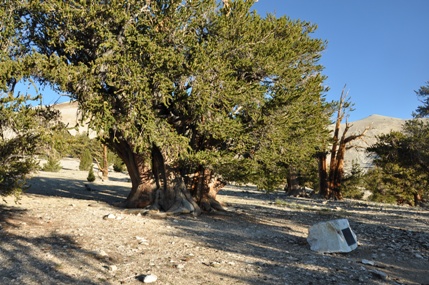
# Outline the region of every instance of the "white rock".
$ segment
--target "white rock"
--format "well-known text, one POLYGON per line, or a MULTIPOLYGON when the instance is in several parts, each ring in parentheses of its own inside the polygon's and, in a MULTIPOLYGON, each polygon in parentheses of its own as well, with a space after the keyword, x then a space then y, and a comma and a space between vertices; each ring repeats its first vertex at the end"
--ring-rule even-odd
POLYGON ((99 252, 98 250, 98 254, 102 257, 107 257, 108 255, 104 250, 100 250, 99 252))
POLYGON ((157 281, 157 276, 152 274, 148 274, 150 275, 146 275, 143 280, 143 283, 152 283, 157 281))
POLYGON ((424 259, 424 258, 421 254, 417 253, 416 252, 415 257, 420 259, 424 259))
POLYGON ((318 223, 309 228, 309 233, 307 239, 308 243, 310 244, 311 250, 319 252, 331 253, 334 252, 349 252, 357 248, 358 245, 356 236, 350 227, 347 219, 339 219, 330 221, 318 223))
POLYGON ((377 277, 383 280, 386 280, 388 277, 388 275, 384 272, 377 270, 371 270, 370 272, 376 276, 377 277))
POLYGON ((149 244, 148 240, 143 237, 137 236, 136 237, 136 238, 139 242, 139 244, 147 245, 149 244))
POLYGON ((103 219, 114 219, 117 217, 115 215, 110 213, 110 214, 104 216, 103 219))
POLYGON ((366 259, 362 259, 362 261, 361 261, 363 264, 370 265, 374 266, 375 264, 375 262, 374 261, 370 261, 366 259))

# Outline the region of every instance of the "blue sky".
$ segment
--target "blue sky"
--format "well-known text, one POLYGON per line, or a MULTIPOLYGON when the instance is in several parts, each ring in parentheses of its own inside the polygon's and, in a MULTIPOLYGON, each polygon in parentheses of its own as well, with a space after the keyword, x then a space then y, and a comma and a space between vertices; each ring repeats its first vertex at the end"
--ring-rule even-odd
POLYGON ((355 105, 355 110, 350 115, 349 121, 359 120, 374 114, 406 119, 411 118, 412 114, 420 103, 414 91, 429 82, 429 0, 259 0, 254 6, 255 10, 260 14, 272 13, 279 17, 285 15, 292 19, 300 19, 316 24, 318 28, 313 37, 328 41, 327 47, 323 54, 320 62, 325 68, 323 73, 329 78, 324 83, 331 88, 326 95, 328 100, 338 100, 344 85, 355 105))

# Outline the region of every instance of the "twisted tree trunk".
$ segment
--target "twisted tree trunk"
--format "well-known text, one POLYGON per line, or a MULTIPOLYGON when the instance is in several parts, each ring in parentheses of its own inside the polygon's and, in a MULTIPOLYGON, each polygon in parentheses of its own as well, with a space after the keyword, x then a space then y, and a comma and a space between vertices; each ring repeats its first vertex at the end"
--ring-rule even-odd
POLYGON ((132 147, 124 141, 117 141, 113 143, 119 156, 124 162, 128 171, 132 185, 131 190, 124 203, 124 206, 128 208, 144 208, 154 204, 156 196, 156 192, 157 188, 155 179, 151 168, 143 155, 135 153, 132 147))
POLYGON ((318 161, 319 181, 319 191, 321 196, 326 198, 329 197, 328 179, 327 164, 327 152, 319 152, 317 155, 318 161))
POLYGON ((146 154, 136 153, 133 147, 126 141, 117 135, 108 139, 108 145, 113 148, 126 165, 131 181, 132 187, 130 192, 123 205, 128 208, 143 208, 147 207, 164 211, 171 214, 192 213, 195 215, 201 214, 201 210, 208 212, 214 210, 225 210, 222 206, 216 199, 216 195, 227 183, 218 178, 214 177, 213 171, 207 168, 200 166, 197 172, 193 174, 192 178, 188 177, 187 173, 175 165, 174 162, 166 161, 161 149, 154 145, 152 146, 151 151, 146 154))
POLYGON ((225 211, 222 205, 217 201, 216 197, 218 193, 227 183, 220 178, 219 177, 215 177, 213 171, 209 169, 202 166, 199 166, 198 170, 193 174, 192 179, 189 178, 187 184, 191 194, 196 200, 201 209, 202 210, 208 212, 215 210, 221 211, 225 211))
POLYGON ((337 111, 337 115, 330 153, 330 160, 329 171, 326 171, 326 156, 320 155, 319 158, 319 177, 321 189, 321 193, 326 199, 331 198, 339 200, 343 199, 341 191, 341 185, 344 175, 344 159, 346 150, 349 149, 348 144, 354 140, 362 138, 370 127, 366 127, 361 133, 354 135, 346 136, 352 125, 346 121, 344 129, 341 138, 339 138, 341 122, 344 118, 347 109, 351 106, 346 97, 349 93, 345 93, 343 88, 337 111), (325 180, 325 176, 328 172, 327 180, 325 180))

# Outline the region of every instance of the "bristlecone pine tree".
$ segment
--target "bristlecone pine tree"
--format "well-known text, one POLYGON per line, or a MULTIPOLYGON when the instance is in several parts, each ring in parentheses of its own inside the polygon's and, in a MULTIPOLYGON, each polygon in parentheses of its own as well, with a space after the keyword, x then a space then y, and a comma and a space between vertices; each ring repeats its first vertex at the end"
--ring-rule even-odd
POLYGON ((31 66, 34 59, 32 54, 28 54, 26 49, 19 40, 23 25, 19 22, 20 18, 18 3, 14 1, 3 1, 0 10, 0 197, 12 194, 19 196, 22 190, 26 188, 26 176, 32 171, 38 168, 38 162, 35 158, 37 154, 42 154, 47 140, 51 131, 57 125, 51 121, 59 115, 48 108, 32 108, 30 104, 35 99, 37 104, 39 98, 38 94, 19 93, 14 89, 19 81, 25 81, 30 84, 31 66))
POLYGON ((418 106, 415 112, 413 112, 413 116, 416 118, 428 118, 429 116, 429 81, 427 81, 425 86, 421 86, 417 92, 416 90, 416 93, 422 103, 422 105, 418 106))
POLYGON ((382 173, 381 177, 370 177, 379 182, 372 188, 374 199, 380 200, 392 200, 398 203, 408 203, 417 206, 429 199, 429 191, 427 190, 429 185, 429 122, 426 117, 429 117, 429 81, 426 86, 422 86, 417 92, 417 96, 421 98, 422 105, 417 108, 413 115, 415 119, 407 121, 403 127, 402 132, 394 132, 378 137, 376 143, 367 149, 368 152, 376 155, 374 162, 376 168, 372 174, 382 173))
POLYGON ((92 165, 93 163, 93 158, 91 153, 89 149, 87 147, 82 153, 80 157, 79 170, 84 171, 88 171, 92 165))
POLYGON ((353 125, 347 121, 347 112, 352 111, 353 106, 348 97, 348 92, 345 92, 345 88, 344 86, 337 107, 336 119, 330 152, 319 152, 317 155, 319 159, 319 164, 320 194, 326 198, 332 198, 338 200, 342 199, 341 187, 344 176, 344 162, 346 150, 352 148, 351 142, 352 142, 363 137, 369 128, 368 126, 362 131, 356 134, 348 135, 348 132, 353 125), (340 138, 340 130, 342 119, 346 119, 344 128, 340 138), (329 168, 327 168, 327 154, 330 153, 330 161, 329 168))
POLYGON ((87 177, 87 181, 92 182, 94 182, 96 178, 94 174, 93 167, 93 165, 91 165, 89 169, 88 175, 87 177))
POLYGON ((41 1, 29 0, 20 12, 21 17, 15 19, 25 26, 22 42, 28 43, 38 58, 32 69, 39 79, 52 83, 55 88, 70 95, 79 105, 92 129, 103 134, 102 141, 116 152, 126 165, 132 182, 132 188, 125 202, 126 207, 144 207, 149 205, 171 212, 193 212, 197 214, 202 210, 223 209, 216 199, 216 194, 226 184, 225 180, 258 181, 260 187, 272 188, 284 181, 288 165, 298 165, 313 154, 315 148, 325 137, 324 130, 329 121, 323 94, 323 76, 318 61, 325 45, 323 41, 309 37, 316 27, 308 23, 270 15, 263 18, 250 9, 254 1, 228 1, 228 7, 216 0, 114 1, 67 1, 51 0, 41 1))

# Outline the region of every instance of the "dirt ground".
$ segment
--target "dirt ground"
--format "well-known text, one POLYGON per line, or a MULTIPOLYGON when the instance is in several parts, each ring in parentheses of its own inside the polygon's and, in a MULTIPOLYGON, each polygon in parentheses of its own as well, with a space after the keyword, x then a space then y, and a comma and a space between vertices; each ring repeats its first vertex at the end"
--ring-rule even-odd
POLYGON ((115 207, 116 203, 124 200, 130 188, 126 174, 110 173, 110 181, 86 182, 87 173, 78 171, 78 162, 71 159, 63 161, 63 170, 57 173, 41 172, 32 177, 30 189, 17 204, 9 197, 0 203, 0 284, 143 284, 144 277, 156 275, 154 284, 188 285, 201 284, 283 284, 429 284, 429 209, 402 207, 358 201, 338 202, 288 197, 284 193, 264 194, 251 187, 228 186, 220 192, 218 198, 229 210, 225 213, 218 212, 195 217, 190 215, 167 216, 136 209, 131 210, 115 207), (306 239, 309 227, 317 222, 346 217, 358 239, 359 247, 350 253, 324 254, 311 251, 306 239))

